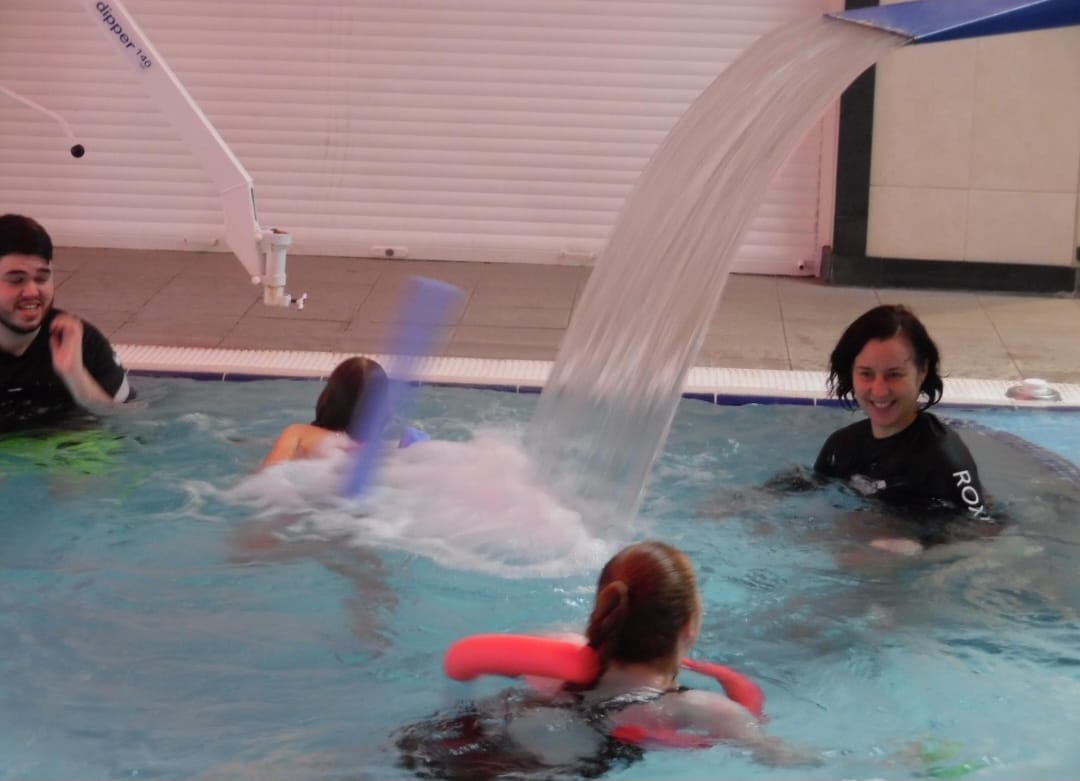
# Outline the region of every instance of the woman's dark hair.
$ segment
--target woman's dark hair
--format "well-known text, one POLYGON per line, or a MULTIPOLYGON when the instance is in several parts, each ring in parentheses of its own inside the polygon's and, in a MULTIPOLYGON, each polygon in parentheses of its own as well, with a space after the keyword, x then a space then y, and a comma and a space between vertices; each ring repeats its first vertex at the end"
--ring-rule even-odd
POLYGON ((354 414, 382 414, 388 389, 388 379, 384 370, 376 361, 363 357, 352 357, 342 362, 334 369, 317 401, 314 425, 334 431, 348 431, 354 414))
POLYGON ((699 609, 696 581, 692 565, 681 551, 662 542, 646 541, 624 548, 606 564, 599 577, 595 604, 586 631, 588 645, 598 652, 604 670, 610 661, 647 663, 666 658, 675 653, 681 631, 695 618, 699 609))
POLYGON ((870 340, 885 340, 901 335, 905 336, 913 347, 915 365, 927 373, 919 390, 928 398, 922 408, 926 409, 941 400, 943 382, 939 372, 939 351, 921 321, 904 305, 881 305, 866 312, 849 325, 840 338, 830 356, 828 384, 830 392, 849 406, 854 406, 853 373, 855 359, 870 340))
POLYGON ((0 257, 15 254, 39 257, 48 262, 52 260, 53 246, 49 235, 41 225, 31 218, 15 214, 5 214, 0 217, 0 257))

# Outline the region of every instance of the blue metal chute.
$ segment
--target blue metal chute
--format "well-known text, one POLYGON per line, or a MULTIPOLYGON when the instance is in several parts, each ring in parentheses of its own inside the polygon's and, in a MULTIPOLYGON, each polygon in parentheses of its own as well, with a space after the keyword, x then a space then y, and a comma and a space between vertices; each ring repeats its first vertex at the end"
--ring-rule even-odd
POLYGON ((828 14, 829 17, 877 28, 910 38, 910 43, 927 43, 1070 26, 1080 24, 1080 0, 916 0, 909 2, 858 9, 828 14))

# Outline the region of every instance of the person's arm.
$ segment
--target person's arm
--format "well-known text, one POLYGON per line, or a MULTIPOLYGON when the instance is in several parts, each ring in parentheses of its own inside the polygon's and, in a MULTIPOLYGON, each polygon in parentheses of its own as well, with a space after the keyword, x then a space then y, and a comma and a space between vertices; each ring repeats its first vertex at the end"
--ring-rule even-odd
POLYGON ((354 443, 342 434, 311 424, 291 424, 281 432, 260 468, 264 468, 282 461, 318 457, 322 455, 328 455, 330 451, 326 450, 324 443, 335 445, 335 449, 347 449, 355 447, 354 443), (333 441, 336 436, 338 441, 333 441))
POLYGON ((966 446, 955 433, 951 431, 951 435, 943 448, 942 456, 943 464, 942 468, 947 474, 946 478, 952 502, 958 507, 962 508, 968 520, 990 520, 990 514, 987 508, 986 495, 973 457, 966 446))
POLYGON ((719 740, 748 747, 757 761, 770 766, 809 765, 820 764, 820 759, 814 752, 793 746, 779 738, 766 735, 753 715, 743 706, 716 692, 705 690, 688 690, 670 696, 673 707, 669 714, 674 717, 677 729, 700 732, 719 740))
MULTIPOLYGON (((67 313, 58 313, 50 325, 49 341, 54 369, 78 404, 94 411, 101 411, 127 399, 127 391, 121 399, 109 393, 98 381, 86 366, 84 351, 84 326, 81 320, 67 313)), ((126 378, 122 381, 126 387, 126 378)))
POLYGON ((306 429, 312 428, 305 424, 292 424, 282 430, 262 464, 260 468, 265 468, 280 462, 302 457, 301 446, 306 429))
POLYGON ((760 486, 744 486, 716 489, 705 502, 700 505, 697 512, 698 517, 716 520, 727 518, 740 514, 748 508, 760 509, 770 503, 787 496, 819 490, 828 484, 830 475, 820 470, 810 470, 804 465, 795 464, 767 478, 760 486))
MULTIPOLYGON (((813 470, 816 475, 825 478, 837 478, 844 479, 850 476, 850 472, 845 455, 845 447, 843 441, 849 429, 845 428, 834 432, 830 435, 822 446, 814 463, 813 470)), ((846 449, 851 450, 852 445, 849 441, 846 449)))

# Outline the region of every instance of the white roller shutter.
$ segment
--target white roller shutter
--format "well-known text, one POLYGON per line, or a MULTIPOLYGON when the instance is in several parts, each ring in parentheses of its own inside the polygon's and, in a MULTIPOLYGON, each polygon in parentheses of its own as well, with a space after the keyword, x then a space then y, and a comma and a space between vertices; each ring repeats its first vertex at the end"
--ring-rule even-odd
MULTIPOLYGON (((253 176, 260 222, 294 234, 293 252, 362 256, 402 247, 413 258, 581 263, 601 249, 632 183, 675 120, 723 67, 760 35, 785 21, 830 10, 831 0, 728 0, 624 2, 620 0, 290 0, 128 0, 125 5, 253 176)), ((62 114, 88 149, 84 159, 72 159, 59 126, 0 94, 0 209, 34 214, 50 228, 59 244, 145 248, 223 247, 220 199, 209 178, 75 0, 4 0, 0 5, 0 83, 62 114)), ((831 146, 818 127, 786 166, 746 239, 736 271, 791 274, 816 256, 821 150, 831 146)))

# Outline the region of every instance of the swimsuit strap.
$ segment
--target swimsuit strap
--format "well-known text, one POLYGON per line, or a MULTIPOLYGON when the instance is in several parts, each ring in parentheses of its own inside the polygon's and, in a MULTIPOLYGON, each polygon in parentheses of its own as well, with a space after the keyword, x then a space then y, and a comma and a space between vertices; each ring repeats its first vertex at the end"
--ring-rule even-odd
POLYGON ((680 686, 664 690, 648 687, 636 689, 613 696, 605 700, 588 705, 584 701, 584 692, 574 692, 577 707, 583 712, 591 723, 596 724, 621 711, 633 705, 652 703, 669 694, 685 691, 689 688, 680 686))

